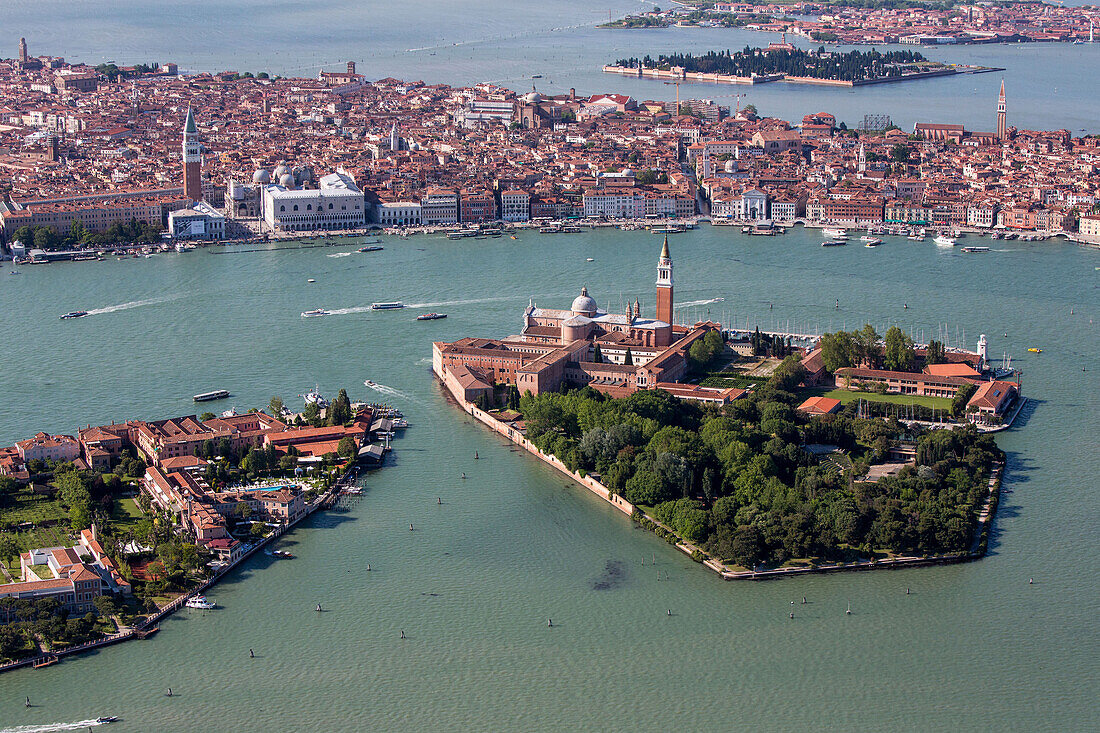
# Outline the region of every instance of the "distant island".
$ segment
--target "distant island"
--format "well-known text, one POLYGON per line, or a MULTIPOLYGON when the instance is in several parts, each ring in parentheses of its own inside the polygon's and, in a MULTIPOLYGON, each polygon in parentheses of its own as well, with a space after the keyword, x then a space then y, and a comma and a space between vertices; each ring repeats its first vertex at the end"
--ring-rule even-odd
POLYGON ((873 49, 869 51, 829 52, 824 47, 811 51, 802 50, 784 42, 764 48, 745 47, 742 51, 712 51, 696 56, 689 53, 663 54, 654 59, 648 55, 640 59, 634 57, 619 59, 604 68, 605 72, 711 82, 754 83, 777 81, 855 85, 958 73, 953 67, 937 62, 928 61, 920 52, 907 50, 881 52, 873 49))

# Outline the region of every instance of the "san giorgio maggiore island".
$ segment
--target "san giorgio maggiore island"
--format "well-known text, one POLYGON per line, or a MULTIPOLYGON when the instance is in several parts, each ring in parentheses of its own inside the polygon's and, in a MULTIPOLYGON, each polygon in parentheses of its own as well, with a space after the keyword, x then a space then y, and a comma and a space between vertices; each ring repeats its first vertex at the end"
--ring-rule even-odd
MULTIPOLYGON (((25 666, 47 667, 67 655, 157 633, 159 620, 184 608, 206 612, 219 606, 204 594, 243 562, 262 551, 272 560, 294 559, 292 553, 272 547, 278 538, 319 509, 346 510, 363 492, 356 483, 361 471, 382 467, 394 433, 408 426, 400 411, 385 404, 352 403, 342 389, 332 402, 313 390, 305 395, 305 409, 295 414, 276 396, 269 407, 278 418, 256 409, 239 415, 235 410, 152 421, 138 420, 81 428, 76 436, 41 433, 0 450, 0 495, 4 496, 5 522, 19 522, 0 535, 0 560, 5 579, 0 586, 0 672, 25 666), (68 542, 70 528, 78 541, 68 542)), ((195 396, 202 403, 230 396, 224 390, 195 396)))
POLYGON ((974 353, 934 342, 919 346, 895 326, 881 338, 869 324, 859 331, 825 334, 804 348, 792 347, 793 334, 725 331, 718 323, 673 324, 673 265, 667 235, 657 263, 655 318, 644 317, 639 299, 619 314, 603 310, 585 287, 566 310, 527 306, 519 334, 502 339, 474 337, 432 344, 432 369, 459 406, 488 427, 559 470, 727 579, 775 577, 807 572, 956 562, 984 555, 1005 458, 990 433, 1009 425, 1026 402, 1017 383, 1000 379, 1013 373, 989 363, 983 335, 974 353), (894 406, 876 401, 878 395, 909 396, 894 406), (751 373, 731 367, 743 357, 753 363, 751 373), (745 387, 722 385, 748 379, 745 387))

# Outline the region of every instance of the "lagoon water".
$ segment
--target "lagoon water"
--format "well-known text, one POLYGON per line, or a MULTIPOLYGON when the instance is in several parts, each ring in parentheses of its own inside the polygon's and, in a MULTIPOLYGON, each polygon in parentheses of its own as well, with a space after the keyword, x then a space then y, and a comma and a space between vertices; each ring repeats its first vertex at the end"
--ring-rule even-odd
POLYGON ((0 445, 40 430, 73 432, 79 423, 188 414, 196 392, 225 387, 235 395, 214 408, 263 406, 274 393, 291 403, 315 384, 328 395, 345 385, 354 398, 385 399, 404 411, 412 424, 386 467, 363 479, 364 497, 350 512, 319 515, 279 542, 296 560, 255 559, 210 593, 220 609, 175 614, 150 641, 131 642, 45 668, 0 676, 0 731, 121 715, 118 731, 291 730, 1083 730, 1097 720, 1097 511, 1100 252, 1061 242, 988 242, 995 251, 976 255, 890 237, 882 247, 821 248, 819 233, 797 229, 776 238, 744 238, 736 228, 705 228, 671 238, 678 303, 693 303, 683 315, 811 330, 896 323, 929 337, 947 331, 969 345, 986 332, 992 354, 1011 353, 1032 403, 1017 426, 997 439, 1009 456, 1004 496, 988 558, 958 566, 820 576, 761 583, 725 583, 549 469, 511 448, 447 404, 429 371, 430 341, 516 333, 528 298, 553 308, 568 303, 584 283, 603 306, 639 298, 650 311, 659 238, 648 233, 608 231, 455 242, 436 237, 387 238, 382 252, 357 255, 354 246, 230 254, 210 250, 119 261, 22 266, 19 277, 0 275, 0 332, 4 332, 0 445), (370 302, 399 299, 415 308, 372 313, 370 302), (449 313, 447 320, 420 323, 413 316, 428 309, 449 313), (303 320, 299 312, 322 306, 335 315, 303 320), (60 312, 90 310, 83 320, 58 321, 60 312))
MULTIPOLYGON (((409 0, 399 3, 366 3, 359 0, 331 0, 320 5, 306 0, 204 0, 182 3, 165 0, 6 0, 0 7, 0 55, 14 57, 19 37, 26 36, 32 54, 53 54, 93 64, 112 61, 122 64, 176 61, 185 71, 262 71, 291 76, 314 76, 321 67, 332 70, 353 59, 368 78, 393 77, 430 83, 469 84, 489 80, 514 89, 562 94, 574 87, 581 95, 612 91, 630 94, 639 99, 675 99, 675 89, 657 80, 630 79, 602 73, 599 68, 616 59, 680 51, 695 52, 766 45, 778 36, 737 29, 656 29, 617 31, 595 29, 597 23, 652 7, 651 3, 615 0, 597 5, 579 0, 409 0)), ((761 113, 799 122, 806 113, 829 111, 853 128, 867 114, 887 114, 905 130, 917 122, 964 123, 969 130, 994 130, 996 97, 1001 77, 1007 82, 1009 124, 1024 129, 1059 129, 1097 133, 1100 105, 1094 82, 1100 68, 1100 44, 1031 44, 919 48, 931 60, 1006 68, 1004 72, 924 80, 851 89, 774 83, 755 86, 683 84, 682 98, 706 98, 733 107, 736 94, 747 94, 739 103, 756 105, 761 113)), ((805 49, 818 46, 803 39, 790 39, 805 49)))

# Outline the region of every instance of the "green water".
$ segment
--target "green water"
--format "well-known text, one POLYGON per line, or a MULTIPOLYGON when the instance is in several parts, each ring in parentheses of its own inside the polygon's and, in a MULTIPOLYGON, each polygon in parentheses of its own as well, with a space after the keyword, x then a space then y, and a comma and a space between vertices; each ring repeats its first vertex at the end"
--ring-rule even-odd
POLYGON ((1032 402, 1019 426, 999 436, 1010 461, 989 558, 951 567, 820 576, 761 583, 724 583, 561 476, 511 448, 447 404, 429 371, 430 341, 516 333, 529 296, 548 307, 565 307, 584 283, 603 306, 639 297, 650 312, 659 238, 649 234, 612 232, 455 242, 434 238, 386 239, 382 253, 342 255, 349 247, 224 255, 203 251, 133 260, 23 267, 20 277, 0 276, 0 328, 4 335, 0 445, 42 430, 74 432, 79 423, 188 414, 196 392, 225 387, 235 394, 216 408, 259 406, 278 393, 290 403, 315 384, 327 394, 347 385, 353 398, 387 399, 404 411, 413 425, 397 443, 392 464, 364 479, 365 496, 350 512, 317 516, 279 543, 297 556, 292 562, 257 558, 210 593, 220 609, 178 613, 149 641, 127 643, 43 669, 0 675, 0 729, 122 716, 117 731, 272 730, 821 730, 1082 730, 1098 716, 1096 443, 1100 253, 1064 243, 991 243, 994 253, 969 255, 890 237, 882 247, 821 248, 816 234, 797 230, 781 238, 745 238, 733 228, 705 229, 671 238, 678 302, 700 302, 690 314, 811 329, 895 323, 936 336, 944 323, 970 346, 983 331, 993 354, 1012 353, 1032 402), (373 313, 364 306, 395 298, 417 308, 373 313), (450 314, 446 320, 418 324, 413 316, 429 309, 450 314), (93 312, 84 319, 60 322, 57 315, 78 308, 93 312), (322 307, 338 314, 303 320, 299 312, 322 307), (361 385, 368 378, 386 386, 382 395, 361 385))

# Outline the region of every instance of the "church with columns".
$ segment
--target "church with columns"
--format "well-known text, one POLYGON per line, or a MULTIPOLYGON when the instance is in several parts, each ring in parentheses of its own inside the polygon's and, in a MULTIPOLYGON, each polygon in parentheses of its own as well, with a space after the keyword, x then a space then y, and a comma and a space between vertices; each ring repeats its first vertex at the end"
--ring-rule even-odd
POLYGON ((472 403, 480 394, 491 398, 499 385, 514 385, 522 392, 536 394, 571 387, 587 386, 620 398, 640 389, 664 389, 682 398, 723 404, 740 396, 742 390, 705 388, 680 383, 688 371, 688 350, 693 343, 720 326, 707 322, 686 326, 673 323, 673 264, 666 236, 657 264, 656 295, 656 316, 644 317, 638 299, 622 313, 609 313, 599 308, 596 300, 584 286, 567 309, 542 308, 531 301, 524 311, 521 333, 504 339, 466 338, 450 343, 433 343, 433 370, 457 399, 472 403))

